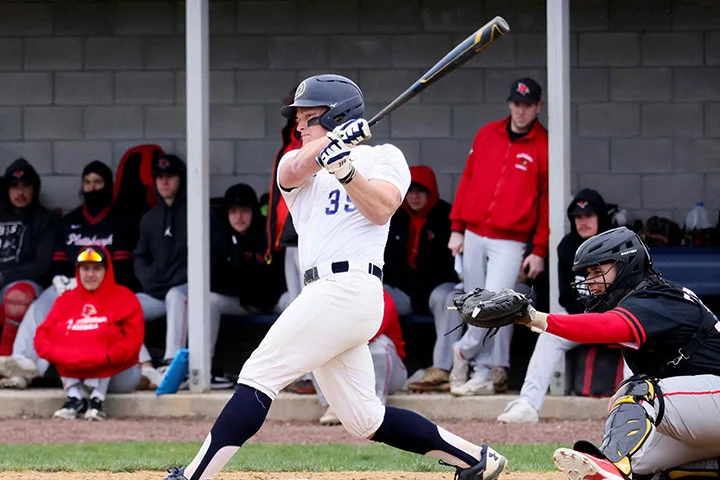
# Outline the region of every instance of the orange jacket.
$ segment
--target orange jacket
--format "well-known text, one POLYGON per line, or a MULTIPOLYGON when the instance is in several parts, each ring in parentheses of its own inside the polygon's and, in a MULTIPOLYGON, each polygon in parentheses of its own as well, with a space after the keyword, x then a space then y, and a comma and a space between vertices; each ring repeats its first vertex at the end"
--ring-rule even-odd
POLYGON ((490 238, 512 240, 524 242, 532 241, 533 253, 542 257, 547 257, 549 237, 548 212, 548 138, 546 130, 537 120, 528 134, 511 143, 507 130, 509 118, 490 123, 478 131, 468 157, 466 165, 459 183, 451 213, 452 230, 462 232, 466 229, 476 234, 490 238))

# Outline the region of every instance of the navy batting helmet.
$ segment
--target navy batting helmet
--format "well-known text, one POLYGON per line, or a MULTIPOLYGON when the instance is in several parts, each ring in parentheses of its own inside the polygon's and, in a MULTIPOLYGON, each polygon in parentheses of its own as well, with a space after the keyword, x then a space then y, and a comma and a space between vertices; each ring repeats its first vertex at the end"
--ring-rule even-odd
POLYGON ((320 124, 328 130, 332 130, 336 127, 350 120, 363 117, 364 111, 364 101, 362 92, 356 84, 347 78, 339 75, 331 74, 322 74, 307 78, 299 84, 295 92, 293 103, 284 106, 281 110, 282 117, 294 118, 296 114, 296 107, 317 107, 322 106, 329 108, 320 118, 320 124))
POLYGON ((625 227, 619 227, 599 234, 588 239, 580 245, 576 252, 574 259, 573 271, 579 275, 584 276, 588 267, 610 264, 616 265, 616 275, 614 280, 605 284, 605 290, 600 294, 590 295, 586 293, 580 296, 588 312, 601 312, 614 308, 629 291, 638 286, 652 269, 652 261, 649 253, 645 245, 637 234, 625 227))

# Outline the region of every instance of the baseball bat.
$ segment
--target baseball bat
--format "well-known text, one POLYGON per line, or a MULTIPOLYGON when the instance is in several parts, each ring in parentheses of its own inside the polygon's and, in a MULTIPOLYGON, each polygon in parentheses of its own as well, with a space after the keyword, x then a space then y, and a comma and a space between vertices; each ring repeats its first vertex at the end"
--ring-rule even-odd
POLYGON ((439 61, 411 86, 369 120, 369 125, 371 126, 413 98, 418 94, 431 85, 455 70, 483 50, 497 39, 506 34, 510 29, 508 24, 502 17, 497 16, 459 44, 439 61))

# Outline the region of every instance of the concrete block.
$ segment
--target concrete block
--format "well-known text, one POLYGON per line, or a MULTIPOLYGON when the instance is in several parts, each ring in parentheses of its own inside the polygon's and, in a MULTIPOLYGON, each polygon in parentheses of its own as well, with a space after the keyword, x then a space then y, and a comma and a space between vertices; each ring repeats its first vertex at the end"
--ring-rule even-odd
POLYGON ((23 40, 18 38, 5 38, 0 40, 0 70, 17 71, 22 70, 23 60, 23 40))
MULTIPOLYGON (((287 120, 280 115, 279 103, 275 105, 265 105, 263 108, 265 113, 264 118, 265 126, 263 131, 267 132, 265 136, 267 138, 273 138, 278 140, 279 142, 281 129, 286 125, 287 120)), ((380 123, 377 128, 373 128, 373 136, 376 138, 380 131, 387 130, 387 126, 383 127, 380 123)), ((371 106, 366 104, 366 111, 376 111, 371 106)), ((257 121, 262 121, 263 118, 258 118, 257 121)))
POLYGON ((639 105, 635 104, 582 104, 578 106, 578 135, 588 137, 628 137, 637 136, 640 131, 640 114, 639 105))
POLYGON ((677 68, 673 70, 673 101, 698 101, 703 102, 720 100, 720 67, 699 67, 697 68, 677 68))
POLYGON ((297 30, 298 3, 293 0, 275 0, 271 1, 263 0, 251 0, 245 1, 237 2, 237 33, 284 34, 295 33, 297 30))
POLYGON ((571 70, 571 101, 575 103, 603 102, 608 101, 610 88, 609 70, 604 68, 579 68, 571 70))
POLYGON ((571 140, 571 171, 583 174, 592 173, 610 173, 610 141, 605 139, 588 138, 580 137, 573 137, 571 140))
POLYGON ((608 11, 608 0, 572 0, 570 3, 570 27, 571 31, 583 32, 586 31, 604 31, 608 29, 609 20, 608 11))
POLYGON ((628 69, 612 69, 610 73, 610 84, 611 100, 615 102, 632 101, 642 102, 643 101, 670 101, 671 97, 671 86, 672 82, 671 71, 669 68, 630 68, 628 69))
POLYGON ((720 174, 706 174, 704 180, 703 200, 706 208, 720 208, 720 174))
MULTIPOLYGON (((366 103, 388 103, 405 90, 424 73, 421 69, 381 69, 373 70, 365 69, 360 71, 357 83, 363 91, 366 103)), ((419 103, 420 99, 418 96, 409 102, 415 103, 419 103)), ((442 80, 450 80, 448 78, 442 80)))
POLYGON ((0 105, 42 105, 52 103, 52 73, 38 72, 36 73, 0 73, 0 105))
POLYGON ((490 122, 500 120, 507 117, 509 114, 508 104, 504 103, 494 103, 490 104, 485 104, 453 105, 452 133, 454 138, 469 139, 466 143, 466 150, 471 149, 472 141, 480 128, 490 122))
POLYGON ((717 8, 717 3, 712 1, 702 1, 672 0, 672 28, 677 31, 684 30, 716 30, 718 25, 720 25, 720 9, 717 8))
POLYGON ((404 33, 410 33, 420 31, 424 22, 422 15, 422 10, 419 0, 409 0, 395 1, 389 3, 383 0, 360 0, 359 13, 360 31, 364 33, 389 33, 393 34, 404 33))
POLYGON ((248 174, 244 175, 212 175, 210 179, 210 195, 213 197, 223 196, 227 188, 238 183, 245 183, 251 186, 256 192, 258 196, 267 191, 271 184, 270 175, 264 174, 248 174))
POLYGON ((582 33, 579 37, 579 65, 584 67, 591 66, 609 66, 613 67, 630 66, 636 66, 640 64, 640 48, 639 35, 636 33, 582 33))
POLYGON ((455 175, 447 173, 440 173, 436 175, 436 179, 438 186, 438 190, 439 198, 444 200, 452 204, 455 194, 457 190, 457 186, 459 175, 455 175))
MULTIPOLYGON (((234 152, 235 148, 233 141, 209 141, 210 169, 211 175, 230 175, 234 174, 234 152)), ((175 142, 175 146, 174 153, 183 159, 187 159, 187 146, 185 140, 175 142)))
MULTIPOLYGON (((235 102, 235 73, 231 71, 210 71, 209 95, 211 104, 227 104, 235 102)), ((182 73, 175 76, 176 88, 175 103, 182 105, 186 104, 186 76, 182 73)))
MULTIPOLYGON (((498 14, 507 20, 512 29, 512 33, 544 32, 546 28, 546 2, 539 0, 486 0, 482 20, 478 22, 478 26, 483 24, 498 14)), ((473 27, 470 27, 470 31, 473 31, 473 27)))
POLYGON ((547 38, 546 34, 518 34, 513 36, 515 49, 514 54, 515 66, 520 67, 545 67, 547 63, 547 38))
MULTIPOLYGON (((373 137, 369 143, 374 145, 395 141, 391 138, 390 127, 390 122, 386 120, 390 117, 387 117, 372 127, 372 135, 373 137)), ((365 107, 365 118, 370 118, 377 112, 381 111, 385 106, 385 104, 369 103, 366 102, 365 107)), ((268 110, 268 114, 277 115, 277 110, 272 108, 268 110)), ((277 129, 272 130, 267 130, 268 132, 277 131, 277 129)))
POLYGON ((640 31, 663 30, 670 30, 672 21, 671 0, 636 0, 629 2, 622 0, 609 0, 609 29, 615 31, 640 31))
POLYGON ((186 121, 186 109, 182 106, 163 106, 159 107, 146 107, 144 111, 145 126, 144 137, 151 138, 185 139, 187 130, 186 121))
POLYGON ((122 104, 155 105, 164 104, 172 104, 174 101, 174 80, 175 74, 171 72, 117 72, 115 75, 115 104, 122 104))
MULTIPOLYGON (((515 44, 515 39, 513 35, 508 35, 501 41, 496 42, 463 66, 463 68, 514 67, 519 65, 515 58, 516 49, 515 44)), ((461 34, 453 35, 452 40, 452 48, 465 40, 469 36, 465 31, 461 34)), ((439 56, 436 60, 426 66, 426 69, 432 67, 440 57, 439 56)), ((448 52, 445 52, 442 56, 448 52)))
POLYGON ((455 33, 466 32, 470 34, 486 23, 491 16, 487 15, 484 10, 481 2, 469 0, 457 0, 449 2, 424 2, 416 7, 421 15, 422 21, 422 26, 414 31, 455 33))
POLYGON ((78 38, 58 37, 50 38, 26 38, 25 45, 24 65, 26 70, 76 70, 82 68, 82 40, 78 38))
POLYGON ((143 66, 143 52, 140 38, 95 37, 86 39, 85 44, 85 68, 93 70, 118 70, 141 69, 143 66))
POLYGON ((52 34, 53 23, 52 22, 52 3, 46 2, 4 2, 0 4, 0 30, 3 36, 17 36, 48 35, 52 34))
POLYGON ((263 106, 227 106, 213 105, 210 109, 210 137, 214 139, 256 139, 265 137, 265 112, 263 106))
POLYGON ((109 72, 59 72, 55 74, 54 94, 55 92, 55 104, 60 105, 95 105, 112 104, 113 100, 113 74, 109 72))
POLYGON ((454 47, 453 41, 453 37, 449 35, 438 34, 432 35, 401 35, 393 36, 391 44, 392 54, 392 63, 394 67, 413 67, 422 68, 426 70, 432 66, 452 48, 454 47))
MULTIPOLYGON (((143 139, 138 136, 137 138, 128 140, 119 140, 113 142, 113 151, 112 164, 113 168, 116 168, 124 154, 130 149, 141 145, 152 144, 159 146, 165 153, 176 153, 175 144, 172 140, 160 139, 143 139)), ((185 157, 181 156, 181 159, 185 160, 185 157)))
POLYGON ((692 205, 696 202, 697 194, 703 190, 703 174, 661 174, 659 175, 644 175, 642 178, 642 207, 648 208, 685 209, 688 205, 692 205))
POLYGON ((328 33, 351 33, 359 31, 359 0, 353 0, 339 1, 331 0, 298 0, 298 26, 299 32, 311 34, 328 33))
POLYGON ((82 109, 78 107, 26 107, 24 114, 24 138, 29 139, 55 139, 59 140, 78 139, 83 137, 83 122, 82 109))
POLYGON ((658 32, 641 34, 642 64, 646 66, 694 66, 703 64, 703 35, 699 33, 658 32))
POLYGON ((409 140, 391 139, 387 141, 376 142, 375 144, 380 145, 384 143, 389 143, 395 146, 401 150, 409 166, 419 165, 421 160, 420 147, 421 140, 409 140))
POLYGON ((720 137, 720 103, 706 103, 705 106, 705 137, 720 137))
POLYGON ((336 67, 343 68, 359 68, 363 67, 368 68, 389 67, 391 63, 390 36, 384 35, 343 35, 341 36, 331 36, 327 37, 329 56, 329 66, 332 68, 336 67))
POLYGON ((43 178, 42 192, 40 197, 43 204, 50 208, 61 208, 64 213, 68 212, 72 209, 77 207, 81 203, 78 193, 80 186, 80 170, 76 174, 59 176, 55 175, 43 178))
POLYGON ((614 173, 650 173, 667 171, 671 171, 673 167, 672 142, 670 139, 652 139, 633 138, 629 139, 615 139, 611 141, 611 171, 614 173))
POLYGON ((185 70, 185 59, 186 55, 185 46, 185 38, 182 36, 173 36, 169 37, 142 37, 142 46, 143 62, 145 69, 152 70, 185 70))
POLYGON ((547 90, 547 77, 544 69, 512 69, 499 68, 495 69, 485 69, 485 102, 494 103, 506 103, 512 83, 519 78, 530 77, 537 81, 542 87, 545 93, 547 90))
POLYGON ((467 144, 453 139, 422 139, 420 143, 420 164, 430 166, 437 173, 451 173, 449 174, 461 173, 466 165, 469 149, 467 144))
POLYGON ((623 208, 634 209, 643 206, 641 200, 641 176, 628 174, 579 174, 575 191, 577 191, 582 188, 590 188, 596 190, 601 193, 606 202, 618 204, 623 208))
POLYGON ((462 104, 473 103, 479 103, 483 101, 484 77, 482 69, 460 69, 455 72, 422 93, 421 98, 421 103, 458 103, 462 104))
POLYGON ((705 35, 705 65, 720 65, 720 32, 707 32, 705 35))
POLYGON ((112 142, 106 141, 61 141, 53 143, 53 168, 55 173, 61 175, 76 175, 79 183, 80 176, 85 165, 94 160, 99 160, 109 165, 112 157, 112 142))
POLYGON ((278 106, 296 84, 296 72, 289 71, 249 70, 251 71, 238 71, 235 76, 236 86, 236 93, 235 100, 242 104, 265 103, 272 103, 278 106))
POLYGON ((113 35, 113 23, 114 7, 113 3, 97 2, 64 1, 60 2, 53 2, 52 6, 53 34, 58 35, 99 36, 109 36, 113 35))
POLYGON ((22 139, 22 109, 19 107, 0 107, 0 140, 18 140, 22 139))
POLYGON ((125 1, 116 3, 114 17, 114 31, 116 35, 170 35, 175 33, 176 19, 175 21, 176 9, 173 2, 155 1, 125 1))
POLYGON ((280 146, 279 140, 271 139, 264 139, 260 140, 248 140, 235 142, 235 154, 233 171, 239 174, 271 174, 273 167, 273 163, 280 146))
POLYGON ((660 137, 699 137, 703 136, 703 105, 700 103, 669 103, 665 104, 643 104, 641 108, 642 130, 643 136, 660 137))
POLYGON ((327 42, 319 41, 319 39, 313 36, 292 36, 285 35, 270 37, 268 45, 269 55, 269 65, 271 69, 302 69, 306 68, 310 65, 317 69, 322 69, 328 66, 328 59, 327 42))
POLYGON ((19 158, 24 158, 33 165, 38 174, 42 175, 52 173, 52 146, 51 142, 29 142, 24 141, 20 142, 0 142, 0 168, 4 171, 10 163, 19 158))
POLYGON ((676 171, 692 173, 693 172, 720 172, 720 139, 676 139, 674 142, 674 166, 676 171))
MULTIPOLYGON (((239 36, 213 35, 210 39, 209 55, 210 57, 210 69, 217 70, 246 69, 265 69, 268 65, 268 46, 266 37, 257 35, 253 36, 239 36)), ((317 46, 318 40, 313 37, 312 41, 317 46)))
POLYGON ((109 106, 107 107, 88 107, 84 109, 85 138, 94 139, 124 139, 141 138, 143 130, 143 111, 142 107, 125 106, 109 106))
MULTIPOLYGON (((212 34, 235 34, 237 30, 236 11, 237 5, 240 5, 244 2, 228 1, 225 0, 221 1, 215 1, 209 2, 209 29, 212 34)), ((184 21, 185 16, 183 10, 182 17, 184 21)), ((184 27, 182 31, 184 33, 184 27)))
POLYGON ((390 118, 391 137, 395 138, 444 138, 450 136, 451 126, 451 108, 446 105, 405 105, 404 107, 394 112, 390 118))

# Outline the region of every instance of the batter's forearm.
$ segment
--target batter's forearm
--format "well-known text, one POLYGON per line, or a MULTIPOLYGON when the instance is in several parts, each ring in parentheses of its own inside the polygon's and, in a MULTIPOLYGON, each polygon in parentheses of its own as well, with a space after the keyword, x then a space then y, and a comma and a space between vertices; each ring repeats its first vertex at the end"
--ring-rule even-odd
POLYGON ((315 159, 328 144, 330 140, 326 137, 322 137, 314 140, 303 146, 293 158, 283 162, 278 172, 279 183, 283 188, 288 189, 294 188, 304 184, 307 179, 316 174, 321 168, 317 163, 315 159))
POLYGON ((380 180, 368 180, 357 172, 354 178, 344 186, 353 203, 363 216, 376 225, 383 225, 387 223, 402 202, 402 198, 397 188, 388 182, 380 180))

